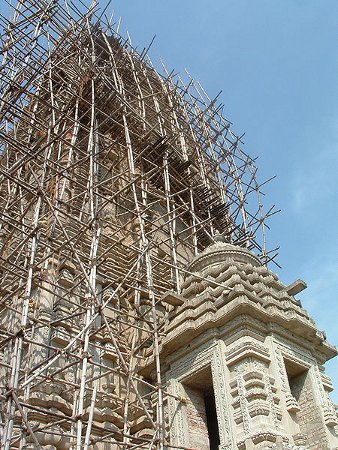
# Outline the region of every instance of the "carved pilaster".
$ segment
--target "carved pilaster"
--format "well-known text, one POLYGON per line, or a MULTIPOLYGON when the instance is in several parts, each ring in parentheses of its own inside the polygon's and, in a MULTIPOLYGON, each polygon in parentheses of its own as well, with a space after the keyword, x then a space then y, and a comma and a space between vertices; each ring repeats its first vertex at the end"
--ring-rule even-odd
POLYGON ((246 396, 245 384, 242 372, 239 372, 237 376, 238 395, 242 416, 243 428, 245 435, 249 435, 250 429, 250 417, 248 409, 248 402, 246 396))
MULTIPOLYGON (((184 402, 181 402, 172 397, 169 397, 168 402, 168 406, 170 422, 169 426, 170 430, 170 442, 178 446, 188 446, 188 441, 187 422, 184 410, 185 406, 184 402)), ((183 388, 181 383, 175 379, 170 379, 168 382, 168 392, 174 396, 178 398, 184 398, 184 393, 183 388)))
POLYGON ((234 448, 231 436, 229 413, 229 407, 226 392, 227 392, 226 379, 226 370, 227 370, 220 342, 214 349, 211 367, 212 373, 214 391, 218 423, 219 427, 220 443, 219 450, 231 450, 234 448))
POLYGON ((266 387, 267 395, 267 400, 270 406, 270 411, 274 426, 278 431, 279 427, 279 422, 281 419, 281 413, 280 409, 277 405, 279 404, 280 400, 276 393, 277 390, 275 386, 275 379, 268 374, 265 374, 264 377, 266 387))

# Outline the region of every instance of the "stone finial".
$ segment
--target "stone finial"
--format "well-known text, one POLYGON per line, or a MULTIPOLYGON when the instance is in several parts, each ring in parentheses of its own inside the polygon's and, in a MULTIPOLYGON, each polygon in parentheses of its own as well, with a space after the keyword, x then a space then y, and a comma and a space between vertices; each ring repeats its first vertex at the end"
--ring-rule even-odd
POLYGON ((198 272, 209 266, 219 265, 220 264, 231 261, 247 264, 251 264, 256 267, 263 265, 256 255, 246 248, 228 243, 223 235, 218 233, 214 235, 214 243, 209 246, 196 256, 189 265, 188 270, 192 272, 198 272))

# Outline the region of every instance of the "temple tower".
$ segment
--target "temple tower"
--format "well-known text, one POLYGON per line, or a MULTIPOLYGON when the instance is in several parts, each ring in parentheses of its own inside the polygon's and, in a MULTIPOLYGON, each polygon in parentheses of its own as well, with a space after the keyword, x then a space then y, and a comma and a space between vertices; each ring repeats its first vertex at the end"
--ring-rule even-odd
POLYGON ((321 365, 336 354, 294 296, 305 284, 298 281, 286 288, 269 269, 278 253, 268 245, 266 222, 276 209, 262 204, 264 182, 259 182, 254 158, 243 151, 241 137, 234 133, 217 98, 210 99, 202 86, 188 75, 186 81, 163 67, 161 74, 152 64, 145 49, 140 53, 119 32, 94 0, 86 8, 81 0, 22 0, 12 3, 10 19, 1 17, 0 123, 0 450, 171 450, 336 449, 336 413, 327 395, 332 386, 321 365))

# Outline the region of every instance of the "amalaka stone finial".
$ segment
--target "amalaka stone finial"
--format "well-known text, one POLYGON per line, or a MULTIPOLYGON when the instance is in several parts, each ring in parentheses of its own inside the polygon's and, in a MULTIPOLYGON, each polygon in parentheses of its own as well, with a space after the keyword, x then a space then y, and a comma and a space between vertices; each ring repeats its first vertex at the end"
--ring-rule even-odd
POLYGON ((238 245, 230 244, 227 240, 225 236, 217 232, 214 236, 214 242, 202 251, 201 253, 197 254, 190 264, 188 270, 192 272, 198 272, 209 266, 218 265, 232 260, 232 261, 245 264, 248 263, 254 266, 258 266, 262 265, 260 259, 252 252, 246 248, 238 245))

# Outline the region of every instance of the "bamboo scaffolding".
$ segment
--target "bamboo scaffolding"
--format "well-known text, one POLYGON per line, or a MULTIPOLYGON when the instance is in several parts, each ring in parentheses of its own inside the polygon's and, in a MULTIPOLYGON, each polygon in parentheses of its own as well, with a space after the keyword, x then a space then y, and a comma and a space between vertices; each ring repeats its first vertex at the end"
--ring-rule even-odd
MULTIPOLYGON (((11 7, 11 20, 0 14, 2 57, 0 68, 0 258, 1 263, 0 300, 0 436, 2 449, 64 448, 75 450, 95 448, 106 444, 115 449, 152 449, 177 448, 170 443, 170 424, 166 408, 167 398, 182 401, 168 392, 160 351, 171 307, 160 300, 168 289, 179 294, 182 280, 190 275, 202 280, 208 278, 191 273, 186 267, 193 257, 211 243, 220 231, 229 241, 256 251, 265 263, 274 260, 277 249, 267 250, 266 220, 277 212, 274 206, 264 211, 262 200, 264 183, 258 183, 255 161, 241 149, 242 138, 232 132, 230 122, 222 116, 223 105, 219 103, 219 95, 211 99, 200 84, 187 73, 187 81, 162 65, 162 75, 147 56, 151 43, 139 55, 128 34, 127 39, 119 35, 120 21, 115 24, 98 5, 65 0, 51 1, 21 0, 11 7), (150 380, 140 374, 151 358, 155 370, 150 380)), ((231 286, 214 281, 214 288, 232 290, 231 286)))

